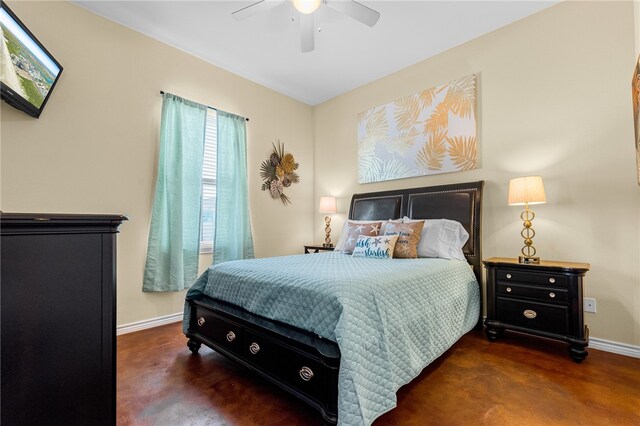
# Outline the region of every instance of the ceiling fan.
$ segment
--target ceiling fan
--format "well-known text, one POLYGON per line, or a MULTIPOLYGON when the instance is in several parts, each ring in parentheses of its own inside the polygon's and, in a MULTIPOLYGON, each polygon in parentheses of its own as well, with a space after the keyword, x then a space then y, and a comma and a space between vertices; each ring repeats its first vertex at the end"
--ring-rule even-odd
POLYGON ((301 43, 301 48, 302 52, 309 52, 314 50, 314 13, 322 4, 371 27, 375 25, 380 17, 380 13, 362 4, 352 0, 261 0, 250 5, 240 9, 232 13, 233 17, 238 20, 243 20, 257 13, 267 10, 284 3, 290 1, 295 9, 300 13, 301 43))

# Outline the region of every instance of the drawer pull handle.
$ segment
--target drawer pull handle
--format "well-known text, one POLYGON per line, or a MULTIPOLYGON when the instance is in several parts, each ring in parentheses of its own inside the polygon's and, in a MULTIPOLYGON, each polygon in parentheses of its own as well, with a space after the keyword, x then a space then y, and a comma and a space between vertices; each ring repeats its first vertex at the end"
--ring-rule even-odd
POLYGON ((506 274, 506 278, 511 279, 512 277, 512 275, 510 274, 506 274))
POLYGON ((550 294, 549 292, 549 297, 551 298, 555 298, 556 294, 552 292, 550 294))
POLYGON ((257 343, 253 342, 249 347, 250 352, 254 355, 255 355, 260 351, 260 347, 257 343))
POLYGON ((303 381, 309 381, 314 377, 314 373, 313 372, 309 367, 304 366, 300 369, 299 374, 303 381))
POLYGON ((527 309, 523 313, 526 318, 531 319, 532 319, 536 318, 537 314, 535 311, 527 309))
POLYGON ((198 326, 203 326, 205 323, 206 322, 204 318, 203 317, 199 317, 197 321, 198 326))
POLYGON ((236 338, 236 336, 234 332, 233 331, 229 331, 226 336, 227 341, 229 342, 233 342, 236 338))
POLYGON ((512 289, 509 287, 507 287, 506 290, 508 293, 512 292, 512 289))
POLYGON ((549 282, 553 284, 554 283, 556 282, 555 278, 549 278, 549 282))

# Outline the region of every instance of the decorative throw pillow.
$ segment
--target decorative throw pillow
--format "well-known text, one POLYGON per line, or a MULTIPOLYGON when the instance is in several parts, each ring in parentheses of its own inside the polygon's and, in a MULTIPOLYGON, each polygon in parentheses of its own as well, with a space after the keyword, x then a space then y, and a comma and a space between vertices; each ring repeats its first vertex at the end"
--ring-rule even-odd
POLYGON ((359 223, 354 223, 350 220, 345 235, 344 245, 341 250, 347 254, 351 254, 355 247, 357 240, 360 235, 371 236, 378 236, 383 222, 381 221, 375 221, 367 222, 359 221, 359 223))
MULTIPOLYGON (((348 228, 351 224, 355 224, 368 223, 373 222, 370 220, 346 220, 342 228, 342 231, 335 246, 334 251, 336 252, 343 251, 344 245, 347 238, 348 228)), ((397 223, 402 223, 403 219, 390 219, 381 221, 382 225, 380 227, 379 235, 383 235, 386 224, 390 222, 397 223)))
POLYGON ((388 259, 393 258, 394 248, 398 239, 398 235, 388 236, 364 236, 362 235, 358 237, 352 256, 357 257, 369 257, 383 259, 388 259))
POLYGON ((424 225, 423 221, 419 222, 407 223, 389 223, 386 225, 384 235, 398 235, 399 237, 395 246, 393 258, 417 258, 417 247, 420 240, 422 229, 424 225))

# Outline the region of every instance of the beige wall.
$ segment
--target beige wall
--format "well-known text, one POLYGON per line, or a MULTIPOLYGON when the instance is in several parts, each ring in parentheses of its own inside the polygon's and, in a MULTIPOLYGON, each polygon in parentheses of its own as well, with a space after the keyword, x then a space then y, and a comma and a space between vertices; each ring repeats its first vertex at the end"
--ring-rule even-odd
POLYGON ((1 102, 1 168, 0 207, 3 211, 26 212, 120 213, 131 218, 121 228, 118 244, 118 325, 182 311, 184 293, 152 294, 141 292, 142 278, 155 179, 162 90, 250 118, 247 128, 250 199, 256 252, 257 256, 281 255, 301 252, 302 245, 312 240, 313 176, 312 111, 310 107, 211 65, 166 45, 65 2, 12 2, 10 6, 63 65, 64 72, 40 119, 36 120, 1 102), (260 190, 259 165, 277 138, 282 140, 300 163, 301 182, 287 190, 294 203, 286 208, 260 190))
POLYGON ((634 2, 634 12, 635 32, 636 54, 640 56, 640 1, 636 0, 634 2))
MULTIPOLYGON (((585 279, 585 295, 597 298, 597 314, 584 314, 592 336, 635 345, 640 343, 640 190, 636 182, 633 145, 633 124, 630 99, 630 78, 634 63, 634 28, 632 3, 610 3, 572 2, 559 5, 315 107, 315 196, 330 194, 338 196, 340 213, 334 219, 334 230, 339 230, 348 210, 351 193, 479 180, 486 180, 484 204, 484 256, 517 256, 521 247, 519 208, 506 205, 509 178, 531 174, 541 174, 545 181, 548 203, 535 208, 536 246, 544 259, 590 262, 592 268, 585 279), (361 185, 357 183, 356 117, 358 112, 471 73, 479 74, 479 104, 480 166, 479 170, 361 185)), ((321 215, 315 213, 314 230, 316 241, 322 237, 321 215)))
POLYGON ((640 193, 635 176, 629 81, 636 55, 640 16, 630 3, 564 3, 325 103, 313 109, 67 3, 14 2, 10 5, 66 68, 41 118, 37 121, 1 103, 0 208, 5 211, 123 213, 132 219, 122 227, 118 247, 118 325, 182 311, 183 294, 147 294, 140 291, 156 169, 161 89, 252 118, 248 125, 250 197, 257 256, 298 253, 303 243, 323 240, 323 217, 315 212, 319 195, 338 195, 340 213, 334 217, 334 241, 346 214, 351 193, 484 179, 486 183, 484 218, 484 256, 515 256, 521 247, 519 209, 505 205, 508 178, 533 173, 544 176, 549 203, 536 207, 536 246, 543 258, 589 262, 593 266, 586 279, 586 295, 598 299, 598 314, 585 314, 593 337, 640 345, 640 193), (356 114, 369 108, 470 73, 479 74, 480 170, 364 185, 357 184, 356 114), (259 190, 258 166, 276 138, 280 138, 300 162, 302 182, 288 189, 294 205, 284 208, 259 190))

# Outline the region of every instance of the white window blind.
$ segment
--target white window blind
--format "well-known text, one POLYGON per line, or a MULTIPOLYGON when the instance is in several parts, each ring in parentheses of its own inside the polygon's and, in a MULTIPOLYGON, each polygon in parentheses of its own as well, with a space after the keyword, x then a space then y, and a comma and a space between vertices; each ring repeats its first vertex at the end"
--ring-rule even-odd
POLYGON ((204 152, 202 179, 202 210, 200 240, 200 253, 213 253, 213 246, 215 229, 216 199, 216 173, 217 151, 217 119, 216 110, 209 108, 207 114, 205 133, 204 152))

